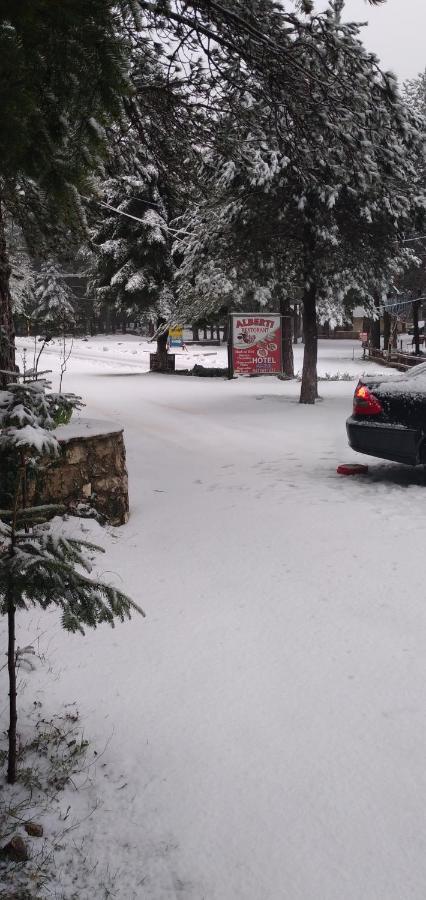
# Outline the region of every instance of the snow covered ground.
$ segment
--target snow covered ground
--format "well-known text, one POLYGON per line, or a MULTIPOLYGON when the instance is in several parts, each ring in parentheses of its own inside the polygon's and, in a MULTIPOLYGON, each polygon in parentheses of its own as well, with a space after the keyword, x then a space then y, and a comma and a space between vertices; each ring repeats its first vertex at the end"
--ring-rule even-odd
MULTIPOLYGON (((112 369, 115 373, 122 370, 148 372, 149 368, 149 354, 155 351, 156 344, 137 336, 127 334, 118 336, 106 335, 76 339, 73 344, 71 370, 76 371, 76 362, 84 360, 88 365, 85 369, 79 368, 80 371, 89 371, 88 366, 93 363, 98 367, 101 361, 104 370, 112 369)), ((346 372, 355 375, 359 373, 361 352, 359 342, 343 341, 320 341, 319 374, 323 376, 327 373, 346 372)), ((227 353, 225 345, 217 346, 213 344, 188 345, 187 350, 176 348, 172 351, 176 357, 176 370, 192 368, 195 363, 209 367, 225 367, 227 363, 227 353)), ((27 367, 31 367, 34 355, 34 347, 39 349, 40 344, 32 338, 19 338, 17 342, 18 346, 18 363, 22 366, 24 349, 26 353, 27 367)), ((44 348, 40 365, 44 368, 56 368, 60 344, 59 340, 54 340, 44 348)), ((303 349, 300 343, 294 350, 296 372, 302 369, 303 349)), ((369 366, 362 364, 362 369, 369 366)))
MULTIPOLYGON (((77 892, 81 899, 106 896, 100 886, 104 871, 114 872, 113 897, 124 900, 424 900, 426 879, 426 704, 426 606, 424 602, 425 477, 422 471, 358 457, 347 446, 344 421, 351 409, 354 382, 321 382, 321 402, 310 408, 298 405, 299 384, 266 377, 226 381, 146 374, 149 346, 136 338, 100 338, 77 341, 63 387, 84 395, 88 416, 121 422, 125 429, 130 481, 131 517, 125 528, 89 529, 108 549, 98 572, 127 591, 146 611, 147 617, 78 637, 61 633, 56 614, 29 613, 19 617, 19 642, 27 643, 38 635, 48 663, 29 675, 21 706, 39 698, 50 713, 76 700, 83 718, 86 735, 103 754, 97 767, 95 788, 102 806, 75 830, 75 841, 96 867, 77 892), (344 479, 336 474, 337 463, 355 460, 371 463, 368 476, 344 479)), ((320 374, 378 371, 362 359, 358 343, 320 343, 320 374)), ((223 348, 192 349, 187 355, 217 353, 194 361, 224 365, 223 348)), ((65 864, 59 874, 66 897, 70 897, 73 873, 65 864)), ((57 372, 57 351, 52 347, 44 361, 57 372)), ((301 348, 296 348, 297 368, 301 369, 301 348)))

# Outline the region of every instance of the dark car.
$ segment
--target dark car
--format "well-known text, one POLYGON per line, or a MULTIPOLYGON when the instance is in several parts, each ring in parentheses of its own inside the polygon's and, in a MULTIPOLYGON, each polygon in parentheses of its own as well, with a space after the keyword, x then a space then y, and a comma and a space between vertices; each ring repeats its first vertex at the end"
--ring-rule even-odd
POLYGON ((361 453, 409 465, 426 464, 426 361, 399 375, 365 376, 359 381, 354 396, 353 414, 346 422, 349 443, 352 449, 361 453))

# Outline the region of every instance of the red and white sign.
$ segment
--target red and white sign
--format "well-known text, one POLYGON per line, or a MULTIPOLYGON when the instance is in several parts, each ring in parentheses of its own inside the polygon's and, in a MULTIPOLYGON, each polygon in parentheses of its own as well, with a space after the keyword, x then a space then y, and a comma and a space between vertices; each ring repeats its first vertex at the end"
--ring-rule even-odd
POLYGON ((268 314, 264 315, 254 314, 232 314, 232 344, 233 372, 243 374, 276 374, 282 372, 281 319, 279 315, 268 314))

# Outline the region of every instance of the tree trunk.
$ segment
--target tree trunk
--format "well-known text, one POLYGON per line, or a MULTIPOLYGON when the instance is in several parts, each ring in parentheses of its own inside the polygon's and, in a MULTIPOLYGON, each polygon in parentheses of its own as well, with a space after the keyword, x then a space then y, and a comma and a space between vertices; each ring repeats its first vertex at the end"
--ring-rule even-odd
POLYGON ((203 339, 206 340, 208 339, 207 328, 207 326, 203 326, 203 339))
POLYGON ((284 374, 290 377, 294 377, 294 362, 292 338, 292 318, 289 303, 287 299, 280 299, 280 312, 283 317, 281 321, 282 325, 282 370, 284 374))
MULTIPOLYGON (((167 357, 168 353, 167 349, 168 335, 168 329, 164 333, 160 334, 157 338, 157 353, 159 357, 159 372, 167 372, 167 357)), ((165 319, 159 319, 157 322, 157 328, 161 327, 164 323, 165 319)))
POLYGON ((391 322, 391 336, 390 340, 391 342, 392 348, 397 349, 398 337, 398 317, 393 315, 391 322))
POLYGON ((216 326, 216 339, 220 342, 221 339, 220 326, 216 326))
POLYGON ((418 357, 420 354, 420 342, 419 319, 419 300, 415 300, 412 305, 413 319, 413 327, 414 331, 413 338, 413 344, 415 349, 415 353, 418 357))
POLYGON ((314 404, 318 396, 317 389, 317 345, 318 341, 317 330, 316 303, 316 286, 314 282, 306 282, 310 285, 305 290, 303 301, 303 315, 304 349, 302 379, 300 399, 300 403, 305 404, 314 404))
POLYGON ((16 665, 15 642, 15 606, 13 600, 13 592, 10 586, 7 596, 8 622, 8 651, 7 655, 9 680, 9 718, 8 741, 8 759, 7 780, 9 784, 14 784, 16 780, 16 758, 17 754, 16 739, 17 713, 16 696, 17 698, 16 683, 16 665))
POLYGON ((298 307, 299 306, 295 305, 293 311, 293 326, 294 344, 297 345, 298 343, 300 329, 299 324, 299 312, 298 307))
POLYGON ((388 352, 391 339, 391 315, 385 310, 383 315, 384 327, 384 350, 388 352))
MULTIPOLYGON (((2 213, 2 205, 0 199, 0 370, 5 370, 8 372, 16 372, 15 351, 15 339, 12 308, 12 303, 9 285, 10 274, 11 270, 8 257, 5 235, 4 219, 2 213)), ((0 374, 0 388, 5 388, 12 379, 10 375, 4 375, 0 374)))
POLYGON ((200 338, 199 337, 199 328, 197 324, 193 324, 192 327, 192 338, 194 342, 199 342, 200 338))
POLYGON ((377 318, 371 321, 371 327, 370 338, 371 346, 375 349, 381 349, 381 333, 380 310, 380 299, 376 295, 375 300, 375 305, 377 312, 377 318))

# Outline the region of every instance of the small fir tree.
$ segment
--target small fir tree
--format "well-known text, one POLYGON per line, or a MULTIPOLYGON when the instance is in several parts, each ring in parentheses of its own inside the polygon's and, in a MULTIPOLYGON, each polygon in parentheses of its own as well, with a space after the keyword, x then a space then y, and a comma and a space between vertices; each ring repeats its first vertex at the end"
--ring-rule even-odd
POLYGON ((52 429, 63 412, 81 405, 79 399, 73 395, 47 393, 45 381, 29 383, 11 384, 6 391, 0 392, 0 449, 2 470, 8 473, 7 483, 2 486, 1 500, 8 508, 0 510, 0 612, 8 618, 9 724, 8 766, 7 779, 10 784, 16 781, 16 744, 17 711, 15 624, 16 612, 37 604, 43 609, 55 604, 62 611, 62 625, 67 631, 84 633, 84 627, 95 627, 104 621, 113 625, 115 619, 124 620, 133 609, 143 614, 142 610, 121 592, 110 586, 91 579, 83 571, 90 572, 90 557, 100 548, 86 541, 65 536, 57 519, 52 523, 48 519, 65 511, 60 505, 28 507, 28 480, 35 474, 42 456, 59 454, 59 445, 52 429))
POLYGON ((53 261, 49 261, 41 270, 36 277, 35 282, 33 318, 38 327, 52 334, 62 334, 75 325, 74 296, 67 283, 61 275, 53 261))

